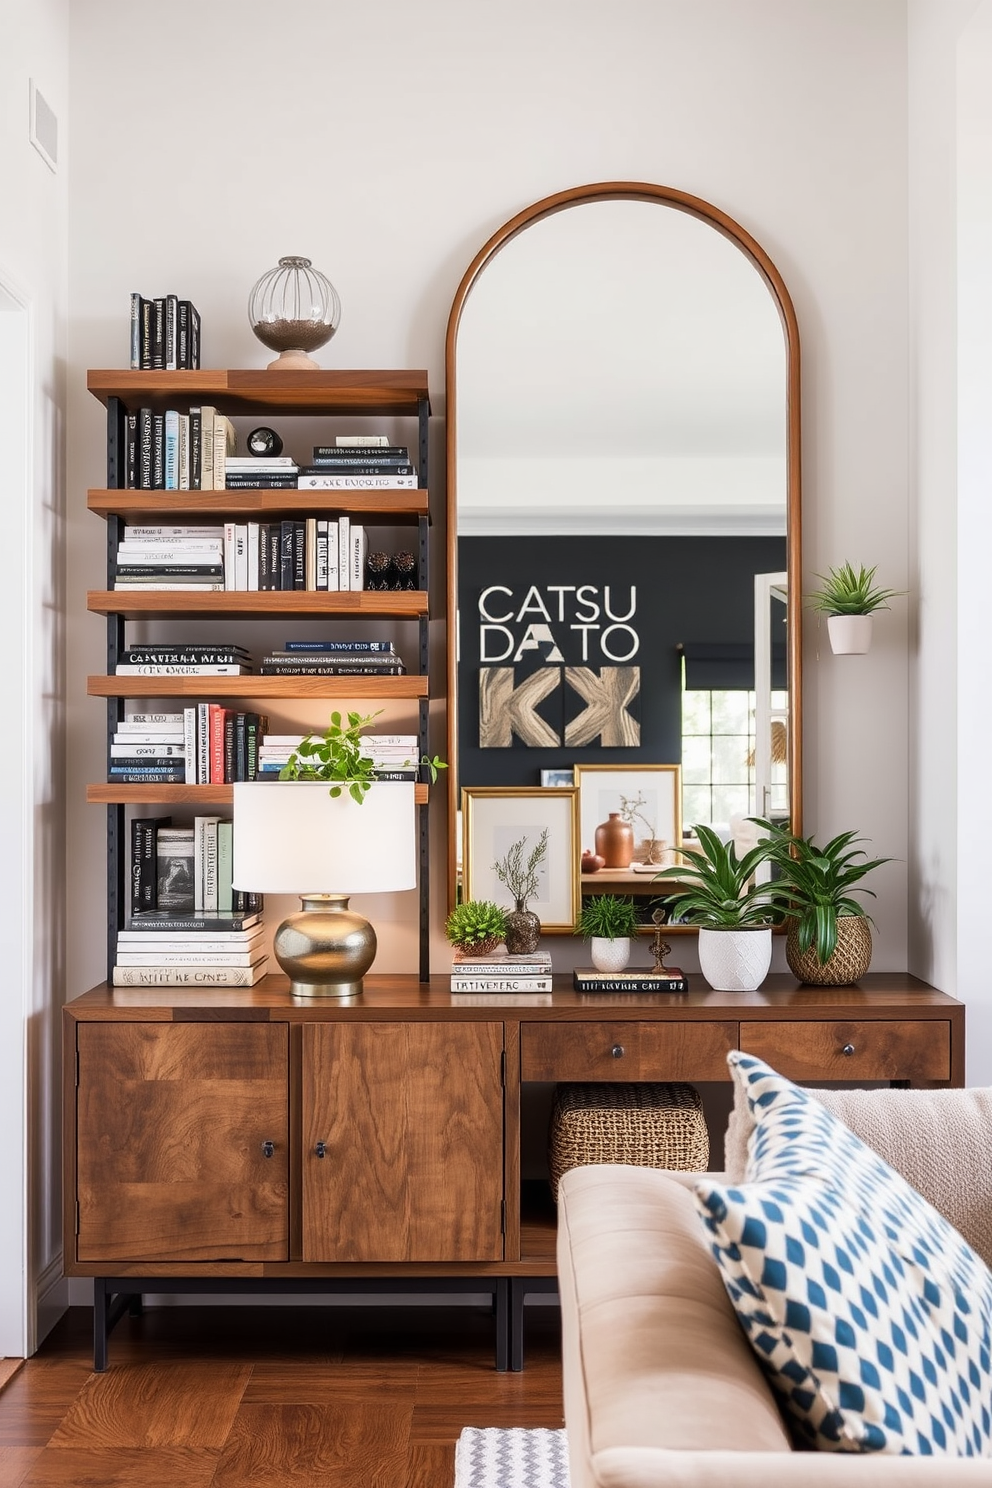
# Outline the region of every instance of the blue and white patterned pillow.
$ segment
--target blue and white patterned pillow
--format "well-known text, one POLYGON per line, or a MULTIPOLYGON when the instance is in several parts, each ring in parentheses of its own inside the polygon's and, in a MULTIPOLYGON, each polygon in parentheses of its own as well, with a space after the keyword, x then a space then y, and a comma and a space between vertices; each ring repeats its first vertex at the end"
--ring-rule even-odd
POLYGON ((744 1183, 733 1188, 707 1179, 695 1184, 695 1199, 736 1313, 782 1402, 812 1446, 829 1450, 899 1454, 992 1456, 992 1274, 951 1225, 880 1158, 817 1101, 756 1058, 736 1052, 727 1056, 734 1079, 743 1083, 755 1123, 744 1183))

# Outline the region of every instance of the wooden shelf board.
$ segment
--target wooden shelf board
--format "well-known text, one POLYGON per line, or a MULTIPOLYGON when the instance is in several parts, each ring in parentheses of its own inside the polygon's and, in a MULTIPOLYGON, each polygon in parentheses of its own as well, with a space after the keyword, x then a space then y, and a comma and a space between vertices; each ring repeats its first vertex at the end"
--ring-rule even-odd
MULTIPOLYGON (((230 804, 233 799, 233 786, 228 785, 145 784, 119 785, 95 783, 86 786, 86 799, 88 803, 111 804, 188 803, 196 805, 209 803, 230 804)), ((415 802, 422 805, 428 802, 428 785, 418 782, 415 786, 415 802)))
POLYGON ((383 592, 379 591, 211 591, 146 589, 142 590, 100 590, 87 592, 87 609, 93 613, 136 618, 151 616, 171 617, 194 616, 289 617, 305 615, 333 618, 363 617, 416 618, 428 611, 426 591, 383 592))
POLYGON ((243 516, 265 520, 271 514, 325 514, 330 511, 382 518, 384 522, 428 515, 428 494, 426 490, 367 490, 334 491, 271 489, 204 491, 146 491, 93 488, 87 494, 88 510, 102 517, 117 515, 126 518, 162 517, 170 521, 181 515, 243 516))
POLYGON ((284 698, 288 699, 370 697, 386 699, 410 699, 428 696, 428 678, 418 675, 377 677, 368 675, 283 677, 250 674, 235 676, 191 675, 181 676, 137 676, 93 675, 87 678, 87 695, 108 698, 207 697, 218 700, 223 699, 284 698))
POLYGON ((104 404, 114 396, 130 408, 149 406, 162 409, 168 404, 212 404, 227 414, 273 412, 278 415, 351 414, 357 416, 417 415, 419 401, 428 397, 428 372, 419 370, 267 371, 263 369, 170 371, 94 369, 87 373, 87 389, 104 404))

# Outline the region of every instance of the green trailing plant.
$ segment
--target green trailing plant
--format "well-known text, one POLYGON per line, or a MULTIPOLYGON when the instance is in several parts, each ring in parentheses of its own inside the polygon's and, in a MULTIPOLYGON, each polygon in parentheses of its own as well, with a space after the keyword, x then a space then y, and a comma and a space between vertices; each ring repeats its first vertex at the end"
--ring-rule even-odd
MULTIPOLYGON (((345 791, 360 805, 377 778, 375 762, 363 752, 362 731, 370 727, 379 713, 364 715, 349 711, 345 724, 339 711, 331 713, 329 727, 322 733, 311 733, 304 737, 280 772, 278 779, 292 781, 330 781, 330 795, 335 798, 345 791)), ((432 783, 436 782, 438 771, 447 767, 437 756, 430 758, 423 756, 409 764, 427 767, 432 783)))
POLYGON ((631 937, 637 933, 638 923, 635 904, 632 899, 609 894, 596 894, 587 896, 583 903, 574 933, 588 939, 595 938, 613 940, 631 937))
POLYGON ((491 867, 498 880, 508 889, 517 905, 524 905, 537 891, 539 880, 538 869, 547 856, 548 832, 546 827, 528 856, 524 856, 527 840, 526 835, 512 844, 504 858, 497 860, 491 867))
POLYGON ((862 565, 858 571, 848 562, 835 569, 831 567, 826 575, 817 574, 822 586, 806 596, 807 606, 827 615, 868 615, 879 609, 889 609, 888 599, 905 592, 875 587, 874 582, 876 567, 866 568, 862 565))
POLYGON ((737 929, 774 924, 781 916, 772 900, 770 884, 754 884, 753 879, 757 868, 773 855, 770 842, 761 842, 739 859, 732 840, 726 843, 708 826, 699 823, 693 827, 700 848, 684 847, 679 850, 683 862, 661 870, 654 878, 672 884, 672 890, 664 896, 674 916, 687 922, 708 928, 737 929))
POLYGON ((487 955, 505 939, 507 926, 505 913, 503 909, 491 901, 469 900, 455 906, 448 915, 445 926, 446 936, 450 944, 464 951, 472 951, 480 955, 487 955))
POLYGON ((836 949, 839 916, 861 916, 870 919, 863 905, 851 893, 874 895, 874 891, 859 883, 869 872, 892 859, 886 858, 868 859, 863 849, 854 844, 864 840, 853 830, 839 834, 820 847, 810 838, 800 838, 780 824, 757 818, 750 818, 769 835, 770 859, 778 873, 772 885, 776 901, 785 917, 795 920, 800 951, 804 954, 813 946, 820 965, 826 964, 836 949))

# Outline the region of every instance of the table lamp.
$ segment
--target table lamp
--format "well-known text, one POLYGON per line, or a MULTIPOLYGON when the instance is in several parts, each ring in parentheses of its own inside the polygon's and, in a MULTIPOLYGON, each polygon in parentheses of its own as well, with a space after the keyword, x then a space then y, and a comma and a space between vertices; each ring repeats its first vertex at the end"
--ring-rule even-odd
POLYGON ((374 960, 377 944, 373 925, 348 907, 350 894, 408 890, 416 886, 416 816, 413 782, 375 782, 360 804, 345 792, 333 798, 327 782, 237 782, 233 787, 234 815, 233 886, 251 892, 299 894, 303 908, 280 923, 272 945, 277 962, 290 980, 292 995, 312 998, 354 996, 362 991, 362 978, 374 960))

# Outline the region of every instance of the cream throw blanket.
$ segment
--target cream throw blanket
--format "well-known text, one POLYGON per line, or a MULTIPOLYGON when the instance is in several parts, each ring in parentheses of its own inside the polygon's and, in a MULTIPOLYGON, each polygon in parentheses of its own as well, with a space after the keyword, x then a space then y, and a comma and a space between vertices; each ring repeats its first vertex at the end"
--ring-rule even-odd
MULTIPOLYGON (((992 1267, 992 1087, 963 1089, 913 1090, 812 1090, 808 1091, 895 1169, 957 1229, 986 1264, 992 1267)), ((744 1181, 748 1140, 754 1127, 741 1086, 735 1081, 735 1102, 725 1137, 725 1171, 729 1182, 744 1181)))

